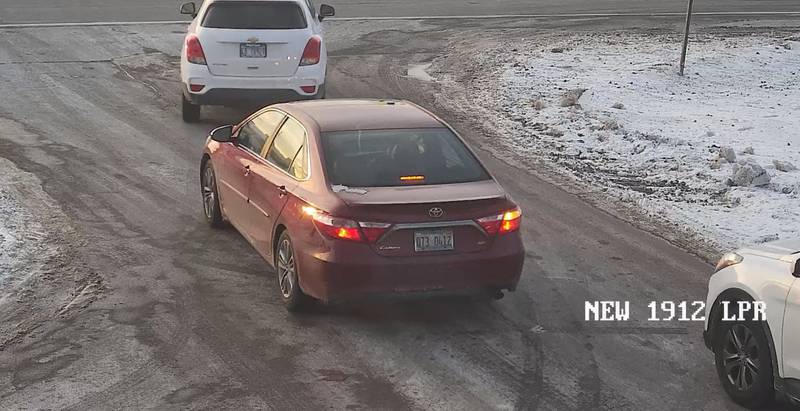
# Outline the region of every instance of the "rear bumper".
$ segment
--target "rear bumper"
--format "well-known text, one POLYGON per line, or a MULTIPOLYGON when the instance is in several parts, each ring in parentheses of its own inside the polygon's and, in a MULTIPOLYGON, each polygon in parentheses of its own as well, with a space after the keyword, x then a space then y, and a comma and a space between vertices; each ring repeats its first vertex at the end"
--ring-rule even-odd
POLYGON ((324 95, 325 71, 325 64, 299 67, 293 76, 285 77, 241 77, 212 75, 207 66, 188 63, 183 57, 181 64, 181 78, 183 93, 186 98, 194 104, 205 105, 215 105, 264 104, 320 98, 324 95), (190 84, 203 85, 203 89, 198 92, 192 92, 188 89, 190 84), (305 86, 316 86, 314 92, 306 93, 301 89, 305 86))
POLYGON ((493 245, 487 251, 457 255, 431 255, 408 257, 381 257, 366 244, 352 243, 337 240, 331 240, 332 247, 316 252, 300 252, 299 270, 301 286, 305 293, 326 302, 382 294, 430 292, 434 291, 457 292, 492 289, 515 290, 521 275, 525 252, 518 232, 496 238, 493 245))

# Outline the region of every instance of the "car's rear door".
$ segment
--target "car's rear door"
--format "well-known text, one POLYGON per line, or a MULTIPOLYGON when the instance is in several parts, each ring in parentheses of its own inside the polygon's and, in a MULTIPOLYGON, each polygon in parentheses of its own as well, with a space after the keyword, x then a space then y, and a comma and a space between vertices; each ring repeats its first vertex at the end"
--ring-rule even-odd
POLYGON ((254 165, 259 163, 259 154, 265 145, 266 137, 251 120, 240 126, 236 132, 236 144, 226 144, 214 161, 219 165, 215 168, 218 178, 218 185, 223 201, 223 210, 226 217, 246 238, 252 242, 251 234, 246 223, 248 210, 248 196, 252 179, 251 175, 254 165))
POLYGON ((258 229, 254 235, 254 244, 261 254, 266 257, 271 256, 272 244, 272 235, 274 231, 276 222, 293 191, 300 181, 308 178, 308 163, 307 134, 305 128, 292 117, 288 117, 283 123, 268 146, 264 151, 264 160, 258 166, 253 169, 253 183, 250 191, 249 200, 252 211, 250 224, 258 229))
POLYGON ((295 74, 307 42, 314 33, 309 23, 310 16, 306 10, 304 4, 292 1, 224 1, 210 4, 201 20, 197 33, 205 53, 209 71, 216 76, 251 77, 288 77, 295 74))

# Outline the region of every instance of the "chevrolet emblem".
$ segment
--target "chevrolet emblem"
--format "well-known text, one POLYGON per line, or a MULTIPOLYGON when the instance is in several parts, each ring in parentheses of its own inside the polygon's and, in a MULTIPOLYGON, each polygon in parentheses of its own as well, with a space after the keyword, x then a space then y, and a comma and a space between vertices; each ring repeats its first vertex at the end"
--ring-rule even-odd
POLYGON ((256 43, 260 40, 256 37, 252 37, 246 40, 250 43, 256 43))

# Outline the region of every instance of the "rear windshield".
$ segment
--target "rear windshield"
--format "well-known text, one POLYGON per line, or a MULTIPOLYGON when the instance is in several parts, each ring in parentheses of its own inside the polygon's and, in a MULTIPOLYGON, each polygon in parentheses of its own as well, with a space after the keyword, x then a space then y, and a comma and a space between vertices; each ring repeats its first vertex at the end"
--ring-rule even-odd
POLYGON ((257 2, 230 2, 226 1, 215 3, 209 6, 201 26, 208 28, 233 29, 268 30, 295 29, 303 29, 307 27, 306 21, 302 10, 296 3, 290 2, 261 1, 257 2))
POLYGON ((459 139, 449 129, 443 128, 433 129, 401 129, 328 132, 323 134, 322 139, 327 175, 331 184, 355 187, 381 187, 413 185, 450 184, 485 180, 490 178, 486 171, 459 139))

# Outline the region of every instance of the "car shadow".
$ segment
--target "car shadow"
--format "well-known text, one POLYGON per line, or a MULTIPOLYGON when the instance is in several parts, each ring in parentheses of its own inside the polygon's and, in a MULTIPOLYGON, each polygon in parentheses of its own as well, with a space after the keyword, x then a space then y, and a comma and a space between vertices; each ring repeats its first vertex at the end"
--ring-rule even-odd
POLYGON ((225 125, 237 124, 255 112, 266 106, 251 105, 247 106, 230 107, 216 106, 207 106, 203 107, 200 123, 210 125, 214 127, 225 125))
POLYGON ((294 316, 298 319, 333 318, 357 320, 364 323, 385 324, 395 322, 425 324, 448 323, 457 318, 462 319, 476 316, 481 313, 493 308, 494 299, 485 294, 465 294, 451 295, 423 293, 414 294, 383 295, 330 303, 324 303, 317 301, 313 301, 299 313, 294 316))

